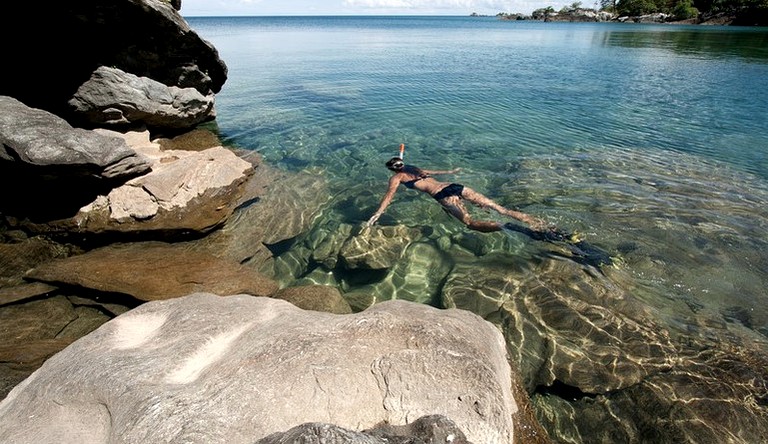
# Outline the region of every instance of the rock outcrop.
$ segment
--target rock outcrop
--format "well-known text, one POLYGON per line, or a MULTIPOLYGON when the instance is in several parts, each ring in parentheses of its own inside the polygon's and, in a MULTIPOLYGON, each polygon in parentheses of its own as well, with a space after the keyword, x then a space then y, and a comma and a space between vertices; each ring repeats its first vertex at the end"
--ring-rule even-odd
POLYGON ((397 426, 411 423, 427 415, 441 415, 453 421, 471 443, 517 443, 518 402, 508 359, 500 331, 476 315, 460 310, 440 310, 419 304, 397 301, 382 303, 360 314, 336 315, 301 310, 284 301, 242 295, 223 297, 210 294, 196 294, 177 299, 148 303, 114 319, 49 359, 39 370, 12 391, 0 405, 0 441, 11 443, 66 442, 165 442, 250 443, 305 423, 326 423, 353 430, 370 429, 381 423, 397 426))
POLYGON ((557 12, 544 9, 538 9, 532 13, 532 19, 537 20, 541 20, 549 22, 606 22, 614 19, 615 15, 611 13, 603 11, 597 11, 593 9, 567 7, 557 12))
POLYGON ((269 296, 278 290, 278 285, 270 279, 237 263, 203 253, 190 251, 182 245, 154 242, 108 246, 64 259, 50 261, 27 272, 27 278, 57 285, 73 286, 106 293, 105 298, 114 293, 131 296, 140 301, 148 301, 173 298, 196 292, 215 292, 219 294, 231 294, 244 293, 259 296, 269 296))
MULTIPOLYGON (((111 67, 136 76, 152 79, 170 87, 193 88, 205 97, 220 90, 227 77, 227 68, 212 45, 199 37, 189 26, 170 2, 159 0, 121 0, 106 2, 95 0, 84 0, 73 2, 13 2, 4 6, 3 15, 5 20, 0 32, 3 41, 8 43, 4 49, 4 67, 0 73, 0 94, 14 97, 32 107, 48 110, 80 126, 98 126, 99 122, 86 119, 90 114, 75 113, 69 104, 79 87, 88 83, 93 73, 101 67, 111 67)), ((106 96, 113 90, 101 90, 106 96)))
POLYGON ((160 144, 151 142, 148 131, 121 133, 104 130, 88 130, 73 128, 63 120, 45 111, 27 107, 13 98, 0 96, 0 188, 14 191, 0 204, 0 211, 14 217, 14 223, 36 233, 102 234, 107 233, 159 233, 165 235, 184 233, 205 233, 223 223, 232 213, 244 189, 243 185, 253 173, 253 165, 234 154, 231 150, 218 146, 198 151, 162 150, 160 144))
POLYGON ((175 129, 189 128, 201 123, 210 117, 214 104, 214 94, 204 95, 194 88, 181 88, 174 86, 168 86, 146 77, 139 77, 114 68, 102 66, 98 68, 86 82, 80 86, 69 103, 78 121, 87 121, 91 125, 109 128, 135 128, 143 125, 150 128, 175 129))
POLYGON ((257 441, 256 444, 293 444, 297 443, 308 444, 447 444, 470 444, 466 438, 453 421, 440 415, 428 415, 404 426, 394 426, 383 424, 372 429, 360 432, 339 427, 331 424, 313 423, 302 424, 284 432, 274 434, 257 441))
POLYGON ((38 215, 67 213, 93 199, 98 194, 151 169, 149 160, 130 148, 122 138, 73 127, 64 120, 46 111, 29 107, 12 97, 0 96, 0 184, 4 197, 0 205, 0 211, 15 214, 38 215))
POLYGON ((29 270, 41 264, 54 259, 58 259, 66 257, 70 255, 71 251, 64 246, 51 241, 41 236, 26 239, 15 242, 0 242, 0 287, 17 287, 24 284, 23 274, 29 270))
POLYGON ((137 133, 113 134, 126 140, 132 148, 151 161, 152 172, 132 179, 121 186, 113 189, 81 208, 74 217, 61 223, 48 224, 55 232, 60 225, 66 231, 78 233, 164 233, 170 235, 176 233, 206 233, 223 223, 233 212, 240 196, 244 191, 244 184, 255 171, 252 164, 240 158, 230 150, 219 146, 200 151, 170 150, 163 151, 158 143, 150 142, 148 132, 137 133))

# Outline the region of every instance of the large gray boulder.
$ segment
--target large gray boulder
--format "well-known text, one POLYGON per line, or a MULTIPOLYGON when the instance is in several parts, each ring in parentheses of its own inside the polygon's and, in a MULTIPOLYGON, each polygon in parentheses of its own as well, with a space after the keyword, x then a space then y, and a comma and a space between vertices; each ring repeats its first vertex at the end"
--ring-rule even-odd
POLYGON ((90 201, 103 189, 108 189, 129 179, 150 170, 150 161, 129 147, 122 138, 73 127, 61 118, 43 110, 29 107, 12 97, 0 96, 0 187, 3 191, 2 208, 12 214, 29 210, 54 210, 58 208, 66 208, 70 211, 90 201))
POLYGON ((64 120, 46 111, 29 107, 12 97, 0 96, 0 161, 15 162, 15 168, 34 168, 57 167, 60 176, 95 176, 106 179, 116 179, 134 176, 146 172, 150 169, 148 160, 128 147, 127 143, 121 138, 73 127, 64 120))
POLYGON ((170 2, 159 0, 117 0, 106 2, 99 0, 81 0, 77 1, 11 2, 3 7, 4 22, 0 30, 0 36, 5 43, 3 57, 4 67, 0 72, 0 94, 10 95, 32 106, 48 110, 68 119, 72 118, 67 104, 76 90, 89 79, 94 71, 101 66, 113 67, 140 77, 147 77, 169 86, 195 89, 205 96, 219 92, 227 77, 227 68, 212 45, 198 36, 189 26, 170 2))
POLYGON ((517 421, 520 387, 514 387, 504 341, 498 329, 475 315, 461 310, 443 310, 404 301, 388 301, 359 314, 337 315, 301 310, 284 301, 241 295, 222 297, 210 294, 195 294, 177 299, 148 303, 120 316, 55 355, 0 402, 0 442, 11 444, 51 442, 70 443, 204 442, 209 443, 254 443, 259 439, 304 423, 319 422, 355 430, 370 429, 383 422, 395 426, 409 424, 426 415, 441 415, 453 421, 472 443, 507 444, 521 441, 513 431, 517 421))
POLYGON ((74 96, 69 102, 75 114, 92 125, 115 128, 130 128, 144 125, 151 128, 178 129, 193 127, 209 118, 213 109, 214 101, 213 94, 204 95, 193 88, 170 87, 146 77, 140 77, 122 71, 116 68, 100 67, 94 72, 89 80, 80 86, 74 96))
POLYGON ((453 421, 440 415, 429 415, 421 418, 405 426, 392 426, 383 424, 373 429, 360 432, 347 429, 332 425, 319 423, 309 423, 294 427, 287 431, 274 434, 260 440, 255 444, 411 444, 470 444, 466 438, 453 421))

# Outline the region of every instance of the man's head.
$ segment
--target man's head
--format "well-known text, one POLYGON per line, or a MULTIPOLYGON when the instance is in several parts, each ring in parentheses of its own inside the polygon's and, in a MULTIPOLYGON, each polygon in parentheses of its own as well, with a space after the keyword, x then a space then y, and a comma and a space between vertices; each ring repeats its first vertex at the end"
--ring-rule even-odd
POLYGON ((394 157, 387 161, 386 163, 386 167, 391 170, 394 171, 399 171, 403 169, 404 165, 404 163, 402 159, 398 157, 394 157))

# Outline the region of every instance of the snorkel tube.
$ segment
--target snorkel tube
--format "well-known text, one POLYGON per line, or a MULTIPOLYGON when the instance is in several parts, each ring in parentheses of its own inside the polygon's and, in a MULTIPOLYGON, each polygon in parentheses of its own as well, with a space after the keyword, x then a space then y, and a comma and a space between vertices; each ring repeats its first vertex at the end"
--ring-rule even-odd
POLYGON ((405 145, 402 143, 401 142, 399 149, 399 157, 402 161, 404 157, 404 155, 405 145))

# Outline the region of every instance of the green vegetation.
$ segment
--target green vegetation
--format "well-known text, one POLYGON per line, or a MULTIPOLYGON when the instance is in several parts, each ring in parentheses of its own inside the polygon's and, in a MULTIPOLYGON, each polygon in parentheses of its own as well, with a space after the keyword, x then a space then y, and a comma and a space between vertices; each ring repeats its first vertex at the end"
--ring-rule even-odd
MULTIPOLYGON (((699 23, 706 21, 713 23, 730 23, 736 25, 753 25, 768 26, 768 0, 601 0, 594 5, 599 5, 601 11, 612 13, 619 17, 634 17, 659 13, 666 14, 671 21, 680 20, 692 20, 699 23)), ((551 6, 533 11, 531 18, 538 20, 546 20, 558 14, 569 14, 587 11, 594 11, 594 9, 582 7, 582 2, 578 1, 564 7, 558 12, 551 6)), ((497 15, 505 19, 525 19, 521 14, 501 14, 497 15)))
POLYGON ((713 17, 721 14, 735 16, 737 22, 745 24, 768 24, 768 0, 601 0, 602 9, 610 12, 614 12, 620 16, 635 16, 656 13, 662 13, 669 14, 679 21, 698 17, 703 18, 713 17))

